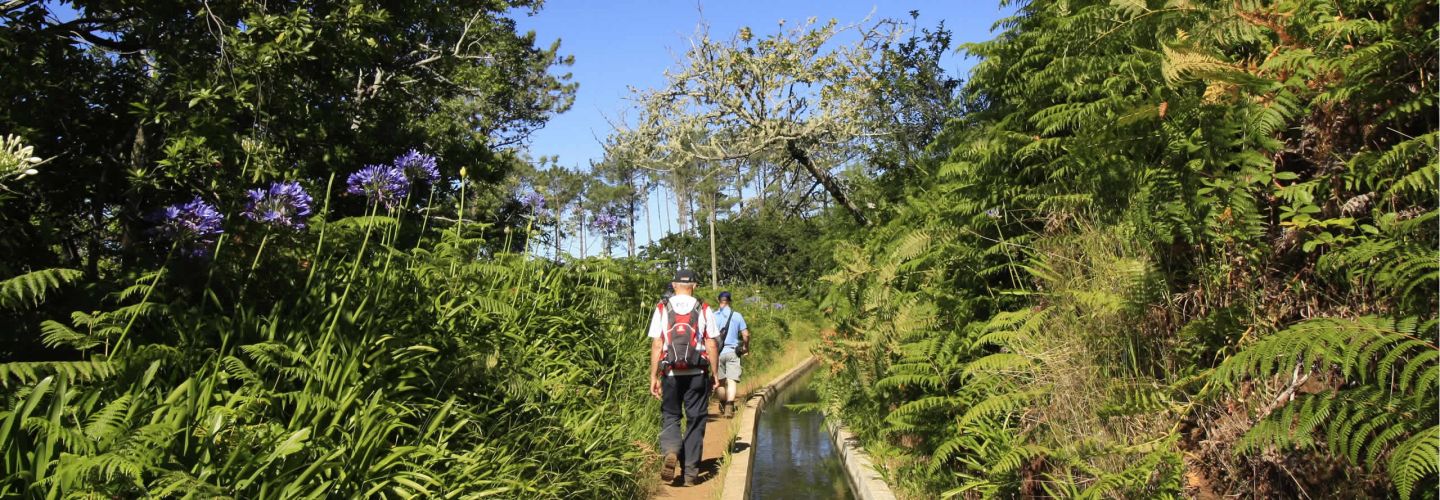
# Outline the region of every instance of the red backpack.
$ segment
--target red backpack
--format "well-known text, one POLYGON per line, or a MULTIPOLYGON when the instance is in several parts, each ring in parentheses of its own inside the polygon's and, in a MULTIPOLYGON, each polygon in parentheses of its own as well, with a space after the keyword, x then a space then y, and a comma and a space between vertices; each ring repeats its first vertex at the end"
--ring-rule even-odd
POLYGON ((669 298, 657 305, 666 315, 667 320, 661 334, 663 354, 660 367, 665 370, 679 370, 695 368, 704 368, 708 366, 708 358, 702 347, 701 330, 704 312, 708 307, 703 301, 699 301, 694 309, 684 314, 677 313, 670 301, 669 298))

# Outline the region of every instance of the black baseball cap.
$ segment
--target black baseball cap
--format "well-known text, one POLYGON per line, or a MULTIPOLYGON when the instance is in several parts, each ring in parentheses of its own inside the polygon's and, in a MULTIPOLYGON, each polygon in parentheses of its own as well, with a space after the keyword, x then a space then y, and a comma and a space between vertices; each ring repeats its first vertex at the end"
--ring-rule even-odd
POLYGON ((723 300, 730 300, 731 298, 731 293, 728 291, 723 291, 718 294, 718 299, 723 300))
POLYGON ((671 283, 676 283, 693 284, 698 283, 698 276, 692 271, 687 269, 683 269, 677 271, 671 283))

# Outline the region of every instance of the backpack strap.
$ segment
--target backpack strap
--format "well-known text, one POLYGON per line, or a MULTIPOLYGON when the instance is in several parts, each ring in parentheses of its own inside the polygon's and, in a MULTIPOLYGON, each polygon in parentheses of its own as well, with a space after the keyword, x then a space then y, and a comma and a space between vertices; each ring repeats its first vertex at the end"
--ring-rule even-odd
POLYGON ((664 352, 669 350, 670 336, 670 329, 673 325, 676 318, 674 312, 674 308, 670 301, 669 297, 656 304, 662 314, 663 321, 661 331, 661 339, 664 352))
MULTIPOLYGON (((698 301, 695 312, 696 314, 692 336, 692 342, 698 350, 702 344, 702 337, 714 333, 706 331, 702 334, 702 328, 709 328, 705 320, 705 315, 708 310, 708 305, 703 301, 698 301)), ((710 359, 710 353, 706 350, 701 350, 701 356, 706 359, 710 359)))
MULTIPOLYGON (((728 337, 728 327, 731 322, 735 313, 735 311, 731 308, 726 318, 724 325, 719 327, 720 332, 719 332, 722 337, 728 337)), ((723 349, 723 345, 721 348, 723 349)))

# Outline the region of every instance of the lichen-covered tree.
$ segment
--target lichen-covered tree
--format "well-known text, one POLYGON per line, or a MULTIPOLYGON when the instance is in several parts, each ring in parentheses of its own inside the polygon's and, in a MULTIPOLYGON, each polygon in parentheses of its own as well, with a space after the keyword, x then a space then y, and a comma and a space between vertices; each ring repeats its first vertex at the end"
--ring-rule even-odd
POLYGON ((700 161, 728 167, 735 160, 769 157, 786 159, 781 165, 807 173, 860 226, 869 223, 865 211, 835 172, 875 133, 866 117, 874 97, 871 66, 877 56, 877 48, 893 41, 896 33, 887 22, 841 26, 833 20, 818 24, 814 18, 788 29, 782 20, 779 32, 758 38, 748 27, 727 39, 713 37, 704 24, 693 37, 679 68, 668 72, 665 86, 635 93, 640 113, 627 136, 640 143, 633 146, 658 163, 675 165, 700 161))

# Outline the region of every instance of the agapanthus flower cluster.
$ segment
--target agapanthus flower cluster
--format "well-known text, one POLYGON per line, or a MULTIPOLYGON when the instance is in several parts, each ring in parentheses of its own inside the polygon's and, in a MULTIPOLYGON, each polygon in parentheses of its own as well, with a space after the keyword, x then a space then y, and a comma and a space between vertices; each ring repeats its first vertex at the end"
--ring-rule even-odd
POLYGON ((603 213, 597 215, 592 222, 593 227, 607 234, 612 234, 619 230, 621 223, 621 219, 611 214, 603 213))
POLYGON ((781 310, 785 308, 785 305, 782 303, 772 303, 772 308, 776 310, 781 310))
POLYGON ((751 296, 741 301, 744 303, 753 305, 761 303, 764 300, 758 296, 751 296))
POLYGON ((990 208, 984 212, 987 217, 994 218, 1000 218, 1001 212, 999 208, 990 208))
POLYGON ((350 175, 347 180, 347 193, 353 195, 360 195, 365 196, 373 203, 380 203, 392 209, 400 205, 404 200, 410 188, 410 182, 402 169, 393 165, 369 165, 350 175))
POLYGON ((531 210, 538 213, 545 208, 545 197, 538 192, 534 191, 530 191, 520 197, 520 203, 531 210))
POLYGON ((439 174, 436 157, 421 153, 414 149, 411 149, 394 160, 394 165, 408 175, 411 179, 424 182, 428 184, 433 184, 439 180, 439 174))
POLYGON ((248 198, 245 210, 240 214, 252 221, 274 227, 289 229, 304 229, 306 221, 311 214, 312 198, 299 183, 293 182, 275 182, 267 189, 252 189, 246 192, 248 198))
POLYGON ((150 232, 161 240, 176 244, 176 248, 187 255, 198 257, 207 255, 215 243, 218 236, 223 233, 222 223, 224 218, 215 207, 197 195, 192 201, 168 206, 151 215, 151 219, 156 225, 150 232))

